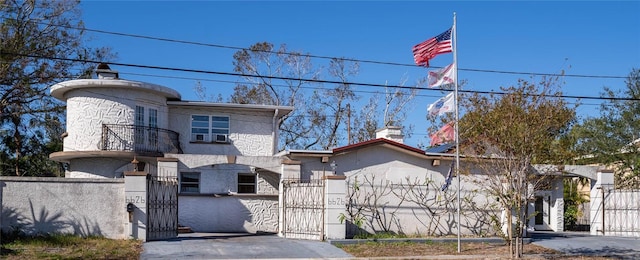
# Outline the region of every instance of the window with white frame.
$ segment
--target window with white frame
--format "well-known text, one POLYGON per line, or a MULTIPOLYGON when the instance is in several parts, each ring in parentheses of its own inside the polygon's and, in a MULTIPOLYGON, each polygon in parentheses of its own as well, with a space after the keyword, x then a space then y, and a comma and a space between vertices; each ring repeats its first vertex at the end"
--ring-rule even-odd
POLYGON ((183 193, 199 193, 200 191, 199 187, 200 181, 200 173, 198 172, 181 172, 180 175, 180 192, 183 193))
POLYGON ((158 142, 158 129, 157 131, 158 123, 158 113, 157 109, 149 108, 148 111, 149 112, 148 119, 148 125, 149 127, 148 132, 149 130, 148 141, 149 145, 153 147, 157 146, 158 142))
POLYGON ((238 173, 238 187, 237 189, 238 193, 256 193, 256 182, 257 184, 256 178, 257 178, 256 174, 248 173, 238 173))
POLYGON ((145 111, 144 107, 140 106, 135 106, 135 116, 134 120, 135 130, 135 143, 138 145, 144 144, 144 121, 145 111))
POLYGON ((196 142, 211 142, 228 143, 229 127, 229 116, 209 115, 191 115, 191 141, 196 142))

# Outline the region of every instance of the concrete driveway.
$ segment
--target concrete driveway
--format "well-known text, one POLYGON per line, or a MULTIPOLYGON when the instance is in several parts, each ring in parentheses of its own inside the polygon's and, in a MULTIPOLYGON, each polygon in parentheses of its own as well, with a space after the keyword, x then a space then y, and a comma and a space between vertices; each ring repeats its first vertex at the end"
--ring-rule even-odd
POLYGON ((140 258, 144 260, 153 259, 259 259, 308 258, 351 258, 353 257, 338 248, 326 242, 316 241, 285 239, 272 234, 240 234, 232 233, 228 234, 216 233, 192 233, 188 234, 180 234, 178 238, 165 241, 155 241, 143 243, 143 251, 140 258))
POLYGON ((551 232, 543 232, 537 231, 532 233, 531 238, 532 243, 568 254, 592 256, 602 256, 611 257, 617 259, 640 259, 640 238, 624 237, 598 236, 592 236, 584 232, 561 232, 557 233, 551 232))

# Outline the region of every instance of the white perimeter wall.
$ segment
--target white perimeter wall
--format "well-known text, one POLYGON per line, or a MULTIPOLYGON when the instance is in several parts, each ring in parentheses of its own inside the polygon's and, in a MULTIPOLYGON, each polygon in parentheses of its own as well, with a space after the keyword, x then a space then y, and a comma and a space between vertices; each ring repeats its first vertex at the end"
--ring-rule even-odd
POLYGON ((270 232, 277 232, 278 220, 278 196, 260 196, 238 195, 236 196, 224 196, 220 197, 210 196, 179 196, 179 224, 188 227, 197 232, 249 232, 254 233, 259 231, 270 232))
POLYGON ((640 190, 609 190, 605 195, 605 235, 610 236, 639 237, 640 239, 640 190))
POLYGON ((7 231, 16 228, 28 234, 60 232, 58 233, 70 233, 84 236, 91 235, 98 235, 116 239, 126 239, 128 223, 124 193, 124 179, 80 179, 29 177, 0 177, 0 190, 2 206, 2 218, 0 224, 2 230, 7 231))
POLYGON ((278 218, 278 191, 279 177, 278 173, 261 170, 257 171, 257 194, 237 194, 238 180, 238 173, 250 173, 250 167, 245 165, 225 164, 218 164, 211 166, 206 166, 190 169, 183 165, 179 165, 179 172, 200 172, 200 193, 180 193, 179 200, 179 224, 188 227, 197 232, 253 232, 261 231, 268 232, 277 232, 278 218))
MULTIPOLYGON (((365 231, 371 233, 387 230, 398 233, 422 235, 451 235, 457 233, 457 179, 453 179, 446 192, 440 190, 449 170, 451 161, 439 161, 439 165, 433 165, 433 160, 411 154, 377 146, 358 150, 345 154, 333 156, 328 162, 335 161, 337 165, 336 174, 347 176, 347 202, 357 178, 359 194, 351 198, 354 206, 368 208, 361 213, 367 218, 360 232, 350 226, 347 231, 349 236, 365 231), (374 204, 377 208, 380 215, 375 214, 370 210, 374 204)), ((461 226, 462 234, 480 236, 492 235, 495 231, 491 222, 491 216, 500 216, 500 210, 492 199, 487 197, 478 181, 484 176, 480 175, 463 175, 461 192, 463 199, 463 206, 461 226)), ((301 178, 320 178, 324 174, 332 174, 328 163, 322 164, 319 158, 302 158, 301 178)))

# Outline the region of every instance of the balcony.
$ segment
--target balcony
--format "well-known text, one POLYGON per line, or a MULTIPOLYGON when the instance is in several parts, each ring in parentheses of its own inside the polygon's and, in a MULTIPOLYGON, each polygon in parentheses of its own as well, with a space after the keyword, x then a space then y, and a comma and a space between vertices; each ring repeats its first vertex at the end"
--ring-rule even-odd
POLYGON ((101 150, 106 151, 127 151, 134 152, 140 155, 149 156, 162 156, 166 153, 182 153, 180 146, 178 133, 170 130, 152 127, 129 125, 107 124, 102 124, 101 150))

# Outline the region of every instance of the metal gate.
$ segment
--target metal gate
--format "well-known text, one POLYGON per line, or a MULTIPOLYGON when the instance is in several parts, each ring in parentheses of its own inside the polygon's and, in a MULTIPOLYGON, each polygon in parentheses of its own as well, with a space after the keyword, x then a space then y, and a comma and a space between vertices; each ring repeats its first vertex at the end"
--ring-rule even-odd
POLYGON ((603 213, 604 219, 604 231, 606 235, 633 237, 640 237, 640 189, 623 190, 615 189, 611 187, 606 187, 603 189, 604 201, 603 213))
POLYGON ((178 233, 178 181, 176 176, 149 176, 147 182, 147 194, 148 198, 147 211, 147 241, 168 239, 177 237, 178 233))
POLYGON ((305 180, 304 182, 298 179, 285 179, 283 182, 283 227, 282 232, 284 237, 289 238, 316 240, 324 240, 324 180, 305 180))

